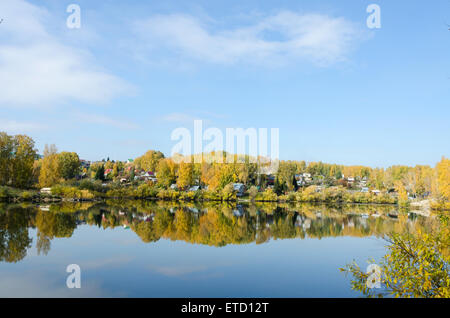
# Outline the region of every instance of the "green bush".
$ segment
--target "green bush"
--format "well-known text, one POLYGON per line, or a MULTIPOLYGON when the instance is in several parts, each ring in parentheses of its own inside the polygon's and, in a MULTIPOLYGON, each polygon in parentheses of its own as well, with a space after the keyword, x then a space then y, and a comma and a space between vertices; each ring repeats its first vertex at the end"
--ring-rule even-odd
POLYGON ((32 193, 28 191, 25 191, 21 193, 21 198, 24 200, 30 200, 33 196, 33 194, 32 193))
POLYGON ((81 190, 75 187, 66 186, 62 185, 56 185, 51 188, 51 191, 52 195, 53 195, 69 199, 93 199, 94 197, 93 193, 92 193, 88 190, 81 190))
POLYGON ((263 192, 259 192, 255 199, 255 201, 277 201, 278 199, 278 197, 275 192, 271 189, 267 189, 263 192))
POLYGON ((6 187, 4 187, 0 186, 0 199, 6 199, 12 196, 11 195, 11 194, 8 188, 6 187))

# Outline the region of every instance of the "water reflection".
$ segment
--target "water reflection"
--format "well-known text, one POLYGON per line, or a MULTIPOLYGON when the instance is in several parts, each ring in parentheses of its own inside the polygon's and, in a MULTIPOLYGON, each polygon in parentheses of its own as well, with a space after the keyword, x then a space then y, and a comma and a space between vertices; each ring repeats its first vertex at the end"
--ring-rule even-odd
POLYGON ((161 239, 180 240, 190 243, 214 246, 223 246, 231 244, 265 243, 271 239, 314 238, 345 236, 361 237, 370 236, 382 236, 390 232, 413 231, 420 229, 428 232, 435 224, 435 217, 425 217, 416 213, 398 212, 391 206, 332 206, 301 204, 297 205, 263 204, 246 206, 242 205, 207 204, 179 204, 161 201, 155 202, 130 201, 124 202, 110 201, 106 204, 84 203, 75 203, 44 206, 0 205, 0 262, 18 262, 24 259, 34 240, 30 237, 29 229, 38 229, 35 244, 38 254, 45 255, 50 251, 52 240, 59 238, 71 238, 78 226, 84 224, 105 228, 122 227, 132 229, 144 243, 156 242, 161 239))

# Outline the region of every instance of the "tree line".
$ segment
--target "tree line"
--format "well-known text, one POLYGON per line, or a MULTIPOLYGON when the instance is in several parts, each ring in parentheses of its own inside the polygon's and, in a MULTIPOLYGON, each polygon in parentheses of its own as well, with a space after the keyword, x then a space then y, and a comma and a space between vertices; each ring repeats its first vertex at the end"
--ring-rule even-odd
POLYGON ((185 190, 197 184, 211 191, 221 191, 235 183, 243 183, 249 189, 256 187, 251 191, 260 191, 265 189, 269 183, 273 185, 273 191, 278 195, 298 190, 297 176, 306 173, 312 175, 309 185, 340 186, 352 189, 361 181, 370 188, 386 191, 393 189, 407 199, 407 193, 413 196, 432 196, 441 201, 450 201, 450 160, 444 157, 435 167, 420 165, 413 167, 397 165, 386 168, 373 168, 359 165, 349 166, 319 162, 311 162, 288 160, 279 162, 278 170, 271 176, 259 172, 262 164, 253 160, 247 155, 236 155, 233 163, 220 163, 220 157, 225 161, 227 154, 223 152, 213 152, 202 155, 201 164, 191 156, 182 160, 178 157, 165 157, 161 151, 150 150, 130 163, 108 159, 93 163, 88 167, 82 165, 77 152, 58 152, 54 145, 45 146, 42 157, 38 158, 33 139, 25 135, 10 136, 2 132, 0 136, 0 186, 8 186, 20 188, 37 187, 49 187, 78 178, 84 178, 119 183, 124 180, 135 184, 135 177, 143 171, 154 172, 157 177, 157 186, 166 189, 174 185, 181 190, 185 190), (348 181, 351 176, 353 182, 348 181))

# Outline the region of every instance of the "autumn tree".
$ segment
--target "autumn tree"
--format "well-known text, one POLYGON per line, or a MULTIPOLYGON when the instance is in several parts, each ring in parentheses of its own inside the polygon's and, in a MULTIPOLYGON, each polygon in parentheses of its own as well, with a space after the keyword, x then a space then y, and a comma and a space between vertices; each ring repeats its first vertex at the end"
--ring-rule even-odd
POLYGON ((445 201, 450 201, 450 159, 443 157, 441 161, 436 165, 437 179, 437 183, 438 191, 440 198, 441 199, 445 201))
POLYGON ((184 189, 194 184, 194 167, 192 163, 186 163, 183 161, 180 162, 177 174, 178 178, 177 179, 177 185, 179 189, 184 189))
POLYGON ((157 173, 158 183, 165 187, 169 187, 172 184, 176 182, 177 165, 169 158, 165 159, 163 159, 159 161, 157 168, 157 173))
POLYGON ((160 160, 164 159, 164 155, 163 153, 159 151, 149 150, 143 156, 136 158, 134 162, 136 166, 138 169, 142 169, 146 171, 155 171, 157 168, 160 161, 160 160))
POLYGON ((59 160, 56 147, 53 145, 49 146, 45 144, 44 154, 44 158, 42 159, 42 163, 40 171, 39 182, 40 187, 50 187, 60 182, 62 178, 61 172, 59 168, 59 160))
POLYGON ((395 188, 398 194, 398 204, 402 206, 407 205, 408 201, 408 195, 405 187, 401 181, 396 181, 395 186, 395 188))

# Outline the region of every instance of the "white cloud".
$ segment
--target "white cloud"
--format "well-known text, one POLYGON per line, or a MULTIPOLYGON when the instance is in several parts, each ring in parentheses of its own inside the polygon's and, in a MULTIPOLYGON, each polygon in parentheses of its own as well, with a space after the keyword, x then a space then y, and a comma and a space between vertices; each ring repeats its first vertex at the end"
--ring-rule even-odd
POLYGON ((162 47, 170 49, 176 57, 185 57, 195 60, 223 64, 230 64, 242 62, 249 63, 280 64, 295 60, 301 60, 312 62, 317 65, 327 65, 345 60, 352 47, 362 35, 355 24, 343 18, 337 18, 319 14, 300 14, 289 11, 284 11, 277 14, 265 17, 252 25, 238 28, 211 31, 211 26, 190 15, 175 14, 169 15, 156 15, 144 20, 135 22, 134 30, 146 44, 145 50, 150 55, 162 47))
POLYGON ((56 104, 67 102, 74 100, 90 103, 105 103, 117 96, 132 92, 131 86, 121 79, 95 66, 95 62, 90 53, 64 44, 62 40, 50 34, 46 27, 51 15, 46 10, 21 0, 0 1, 0 11, 4 20, 0 26, 0 106, 21 106, 50 107, 56 104))

